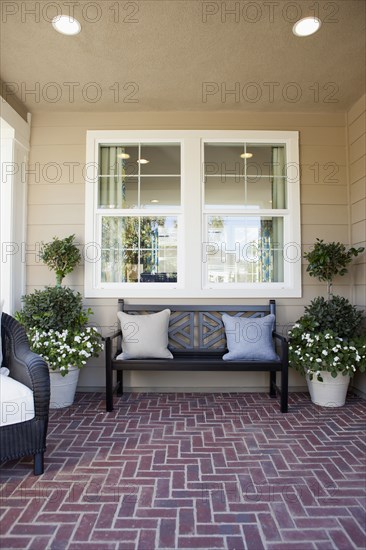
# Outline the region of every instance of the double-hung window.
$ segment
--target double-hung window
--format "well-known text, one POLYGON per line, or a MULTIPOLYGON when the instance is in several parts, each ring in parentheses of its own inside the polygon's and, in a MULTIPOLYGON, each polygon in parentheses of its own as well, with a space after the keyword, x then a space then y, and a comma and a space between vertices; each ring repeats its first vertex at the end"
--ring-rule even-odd
POLYGON ((254 297, 299 296, 301 292, 300 210, 299 191, 298 132, 184 131, 150 131, 88 131, 85 264, 86 294, 90 296, 177 297, 254 297))

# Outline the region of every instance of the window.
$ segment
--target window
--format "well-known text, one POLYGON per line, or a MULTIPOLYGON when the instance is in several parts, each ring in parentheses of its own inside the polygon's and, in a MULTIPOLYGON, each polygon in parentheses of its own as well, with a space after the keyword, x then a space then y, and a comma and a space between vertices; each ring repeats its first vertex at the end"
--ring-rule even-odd
POLYGON ((184 131, 145 131, 141 132, 93 131, 88 133, 85 272, 87 296, 180 297, 268 297, 301 295, 301 273, 298 132, 184 131))
POLYGON ((204 283, 211 285, 223 284, 284 283, 284 218, 288 215, 287 202, 286 149, 285 144, 230 143, 204 142, 204 212, 207 241, 207 261, 204 273, 204 283))
POLYGON ((99 148, 98 177, 98 206, 97 213, 101 230, 101 283, 176 283, 178 254, 177 236, 181 201, 180 197, 181 179, 180 144, 140 143, 101 144, 99 148))

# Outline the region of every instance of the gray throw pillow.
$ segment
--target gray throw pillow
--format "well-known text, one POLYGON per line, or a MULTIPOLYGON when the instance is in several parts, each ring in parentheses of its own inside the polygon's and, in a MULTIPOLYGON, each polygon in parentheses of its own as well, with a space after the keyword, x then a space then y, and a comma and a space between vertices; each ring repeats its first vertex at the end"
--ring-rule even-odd
POLYGON ((161 358, 172 359, 173 355, 168 349, 168 330, 170 314, 170 310, 166 309, 156 313, 152 314, 130 315, 123 312, 118 312, 118 317, 121 323, 122 337, 122 353, 116 358, 124 360, 142 358, 161 358))
POLYGON ((272 334, 274 326, 275 316, 271 314, 261 318, 248 318, 231 316, 223 313, 222 318, 224 324, 227 342, 228 353, 223 356, 224 360, 272 361, 280 359, 275 352, 272 334))

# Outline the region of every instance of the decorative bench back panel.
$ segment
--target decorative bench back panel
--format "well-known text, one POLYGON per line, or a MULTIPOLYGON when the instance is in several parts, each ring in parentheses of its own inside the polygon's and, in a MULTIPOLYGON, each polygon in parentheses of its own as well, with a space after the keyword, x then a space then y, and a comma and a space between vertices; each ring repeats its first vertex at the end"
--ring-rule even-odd
POLYGON ((174 307, 167 305, 147 305, 127 304, 123 299, 119 299, 118 304, 119 310, 132 315, 149 314, 158 312, 165 309, 170 309, 171 313, 169 325, 169 347, 172 351, 177 350, 196 351, 201 350, 221 352, 226 349, 226 340, 222 317, 223 313, 234 316, 241 317, 253 318, 263 317, 271 313, 275 314, 275 302, 271 300, 268 305, 258 306, 222 306, 196 305, 174 305, 174 307))

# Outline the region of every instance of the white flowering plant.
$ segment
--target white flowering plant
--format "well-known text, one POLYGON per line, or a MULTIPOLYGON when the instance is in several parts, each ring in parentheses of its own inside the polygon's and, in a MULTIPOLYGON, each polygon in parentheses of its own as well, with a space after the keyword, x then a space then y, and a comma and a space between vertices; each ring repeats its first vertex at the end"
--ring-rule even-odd
POLYGON ((72 366, 82 368, 90 357, 95 356, 103 349, 102 338, 96 328, 88 326, 89 316, 93 313, 90 308, 84 309, 81 294, 68 287, 61 287, 55 286, 36 291, 23 297, 24 305, 23 309, 15 314, 16 319, 25 327, 32 351, 42 356, 47 362, 51 370, 59 370, 64 377, 72 366))
POLYGON ((319 331, 317 328, 317 323, 309 316, 304 315, 293 327, 289 334, 290 338, 289 353, 289 364, 311 380, 315 377, 318 381, 324 382, 320 372, 325 371, 330 373, 334 378, 340 375, 352 377, 356 371, 364 372, 366 369, 366 343, 361 338, 349 339, 345 339, 338 336, 337 333, 330 329, 319 331))
POLYGON ((94 312, 89 308, 84 308, 82 294, 66 286, 61 286, 62 281, 79 263, 81 258, 79 249, 75 241, 75 235, 63 238, 54 237, 52 242, 44 244, 39 258, 56 274, 56 286, 48 286, 43 289, 36 289, 31 293, 22 297, 23 306, 21 310, 15 313, 15 317, 25 328, 32 351, 42 356, 48 364, 50 370, 58 370, 64 377, 71 367, 82 368, 90 357, 96 357, 103 348, 102 337, 95 327, 87 326, 89 322, 89 316, 94 312))
POLYGON ((54 330, 56 329, 43 330, 36 327, 33 327, 28 330, 28 336, 32 350, 43 357, 47 361, 50 370, 59 370, 63 377, 68 373, 70 367, 75 367, 82 368, 90 357, 96 357, 103 348, 101 336, 95 327, 86 327, 78 332, 67 330, 54 330))

